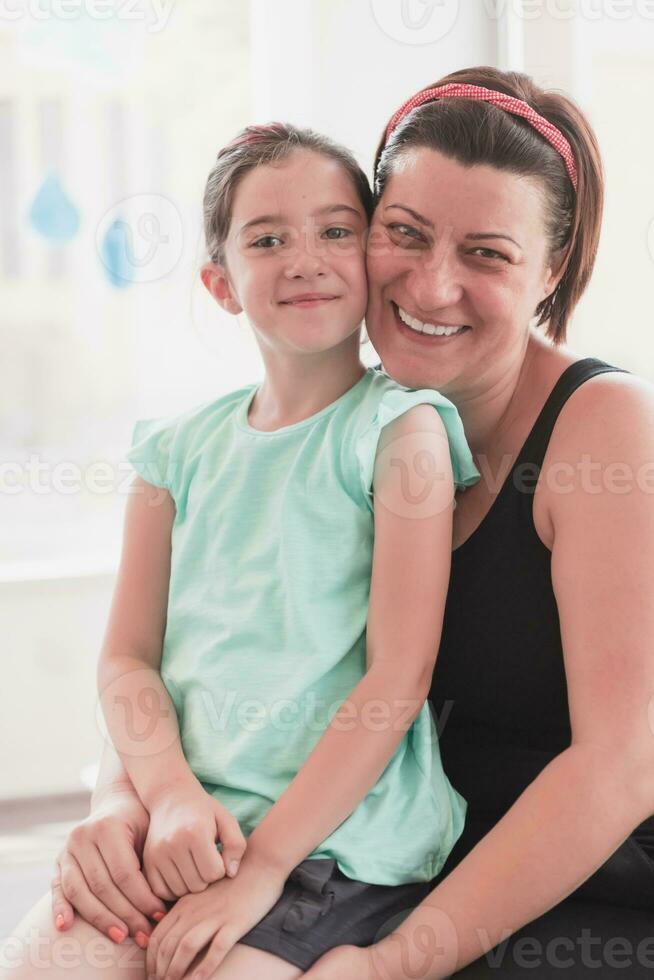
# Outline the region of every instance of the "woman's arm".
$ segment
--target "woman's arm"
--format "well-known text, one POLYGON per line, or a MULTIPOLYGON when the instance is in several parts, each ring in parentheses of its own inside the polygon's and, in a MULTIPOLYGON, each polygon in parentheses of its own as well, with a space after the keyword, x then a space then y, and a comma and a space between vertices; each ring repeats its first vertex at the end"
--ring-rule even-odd
POLYGON ((429 689, 440 638, 451 559, 453 482, 447 435, 439 415, 430 405, 416 405, 382 429, 376 458, 374 478, 374 547, 367 629, 367 672, 342 705, 294 780, 249 837, 247 857, 272 862, 284 877, 351 814, 382 774, 394 752, 423 705, 429 689), (425 480, 414 476, 426 471, 415 463, 417 457, 424 463, 426 453, 430 454, 431 483, 425 495, 425 480), (406 475, 411 473, 414 483, 408 487, 406 475))
POLYGON ((583 384, 563 409, 547 454, 554 465, 543 470, 553 529, 552 576, 560 617, 572 728, 571 746, 546 766, 499 822, 391 935, 372 949, 383 980, 405 980, 408 976, 434 980, 451 975, 563 900, 603 864, 634 829, 654 811, 654 604, 651 599, 654 564, 654 390, 643 382, 606 375, 583 384))
POLYGON ((138 797, 120 757, 109 739, 105 739, 96 782, 91 797, 91 812, 102 800, 106 794, 116 789, 124 790, 132 793, 138 797))

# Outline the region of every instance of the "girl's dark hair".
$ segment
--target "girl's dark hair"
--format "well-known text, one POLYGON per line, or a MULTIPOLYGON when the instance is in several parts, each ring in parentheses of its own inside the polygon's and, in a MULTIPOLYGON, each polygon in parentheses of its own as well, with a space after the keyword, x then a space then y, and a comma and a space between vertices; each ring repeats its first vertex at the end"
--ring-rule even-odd
POLYGON ((286 159, 297 149, 310 150, 339 163, 351 179, 368 219, 373 213, 372 191, 366 176, 349 150, 329 138, 310 129, 296 127, 288 123, 275 122, 265 125, 250 125, 241 130, 233 140, 219 151, 214 165, 207 178, 203 201, 204 228, 206 244, 210 261, 224 264, 224 246, 230 226, 234 196, 239 183, 247 173, 261 165, 278 163, 286 159))
POLYGON ((383 135, 375 157, 375 195, 379 199, 398 159, 407 148, 420 146, 433 149, 466 166, 481 164, 539 180, 543 193, 545 224, 550 253, 563 249, 562 274, 556 289, 536 307, 537 326, 547 324, 546 335, 556 344, 565 341, 567 323, 590 278, 597 251, 602 217, 604 181, 599 149, 594 132, 580 108, 566 95, 540 88, 527 74, 501 71, 492 67, 480 66, 453 72, 426 87, 431 88, 451 83, 467 83, 496 90, 526 102, 561 131, 570 143, 577 170, 576 194, 559 152, 525 120, 487 102, 461 98, 445 99, 424 104, 410 112, 391 134, 387 144, 383 135))

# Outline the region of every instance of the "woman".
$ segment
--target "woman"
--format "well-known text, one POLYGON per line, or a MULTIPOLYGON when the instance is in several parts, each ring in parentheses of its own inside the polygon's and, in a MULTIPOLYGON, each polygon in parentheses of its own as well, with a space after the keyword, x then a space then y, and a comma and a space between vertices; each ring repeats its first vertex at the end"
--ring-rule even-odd
MULTIPOLYGON (((601 166, 594 136, 579 110, 566 98, 539 90, 526 76, 478 68, 451 74, 433 87, 461 82, 512 96, 516 103, 493 104, 480 91, 434 93, 406 106, 381 143, 376 176, 379 199, 369 243, 370 303, 367 330, 388 374, 409 387, 433 386, 456 403, 483 479, 456 500, 450 591, 431 700, 438 719, 445 770, 469 803, 466 830, 427 898, 401 922, 390 922, 372 948, 336 947, 304 975, 310 980, 423 977, 559 976, 561 968, 596 977, 628 968, 630 977, 646 976, 654 964, 654 864, 647 851, 647 819, 654 811, 654 669, 648 659, 654 636, 650 583, 654 574, 654 509, 651 505, 654 391, 640 379, 560 347, 570 315, 590 278, 599 234, 602 200, 601 166), (440 337, 427 325, 462 328, 440 337)), ((59 859, 51 907, 83 950, 123 922, 132 936, 152 930, 148 919, 162 908, 137 868, 148 819, 115 760, 106 752, 90 818, 73 833, 59 859)), ((101 975, 142 979, 141 951, 129 941, 104 953, 118 969, 101 975)), ((56 937, 45 897, 17 930, 56 937)), ((95 976, 86 961, 78 976, 95 976)))

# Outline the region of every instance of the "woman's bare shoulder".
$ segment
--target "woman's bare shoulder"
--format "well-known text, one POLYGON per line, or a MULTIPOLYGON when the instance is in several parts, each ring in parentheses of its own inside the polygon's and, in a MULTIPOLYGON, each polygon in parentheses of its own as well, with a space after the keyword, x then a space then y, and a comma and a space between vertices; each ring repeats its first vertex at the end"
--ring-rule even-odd
MULTIPOLYGON (((610 444, 612 435, 624 435, 627 428, 646 437, 651 434, 654 423, 654 384, 637 374, 620 371, 612 371, 599 374, 586 380, 568 397, 557 418, 547 454, 555 458, 576 451, 589 451, 584 447, 610 444)), ((534 371, 529 385, 532 390, 541 392, 541 401, 546 400, 544 393, 551 391, 565 370, 573 364, 588 357, 564 346, 554 347, 541 341, 537 346, 537 354, 533 359, 534 371)))
POLYGON ((636 374, 613 371, 596 375, 583 383, 570 396, 561 410, 552 438, 553 447, 568 452, 578 449, 583 452, 592 448, 596 451, 604 447, 610 455, 615 446, 615 439, 619 440, 621 448, 626 450, 629 444, 637 446, 641 437, 648 443, 654 432, 654 384, 636 374))

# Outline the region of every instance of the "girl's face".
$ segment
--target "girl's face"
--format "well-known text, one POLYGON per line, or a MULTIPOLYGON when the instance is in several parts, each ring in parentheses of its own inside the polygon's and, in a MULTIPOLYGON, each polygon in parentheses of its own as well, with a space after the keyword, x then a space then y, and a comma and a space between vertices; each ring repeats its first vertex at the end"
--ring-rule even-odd
POLYGON ((396 380, 412 388, 433 387, 453 395, 477 392, 522 363, 529 332, 529 323, 539 302, 553 291, 557 281, 548 261, 540 189, 536 182, 487 166, 466 167, 426 147, 410 151, 388 181, 372 221, 368 246, 369 303, 366 320, 368 333, 386 371, 396 380), (429 335, 430 327, 446 326, 449 336, 429 335))
POLYGON ((298 150, 280 164, 259 166, 242 178, 234 196, 230 230, 225 246, 225 262, 213 284, 212 293, 232 314, 245 311, 260 343, 278 351, 315 354, 337 346, 359 332, 367 301, 364 237, 367 229, 367 217, 350 177, 338 162, 312 151, 298 150))

